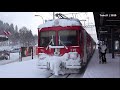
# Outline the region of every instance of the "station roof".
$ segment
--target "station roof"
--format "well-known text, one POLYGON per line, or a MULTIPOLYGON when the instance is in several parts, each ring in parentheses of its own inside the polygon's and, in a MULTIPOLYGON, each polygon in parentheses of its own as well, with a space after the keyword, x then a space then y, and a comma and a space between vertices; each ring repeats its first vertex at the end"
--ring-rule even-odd
POLYGON ((114 33, 114 38, 120 38, 120 12, 93 12, 95 23, 95 24, 97 35, 98 40, 105 39, 106 37, 110 39, 111 39, 111 34, 114 33))

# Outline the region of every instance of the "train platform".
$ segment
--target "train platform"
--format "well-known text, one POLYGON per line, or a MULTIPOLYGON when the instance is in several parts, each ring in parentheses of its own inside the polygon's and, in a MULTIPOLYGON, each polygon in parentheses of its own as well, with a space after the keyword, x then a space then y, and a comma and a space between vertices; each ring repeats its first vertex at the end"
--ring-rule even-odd
MULTIPOLYGON (((0 60, 0 65, 3 65, 15 62, 27 61, 32 59, 32 56, 29 56, 20 58, 19 53, 10 53, 10 59, 6 60, 0 60)), ((34 55, 33 58, 34 59, 38 57, 37 55, 34 55)))
POLYGON ((105 64, 99 64, 99 54, 97 48, 93 56, 88 64, 87 68, 83 76, 83 78, 120 78, 120 56, 119 55, 115 55, 115 57, 113 60, 111 53, 107 53, 106 55, 107 63, 105 64))

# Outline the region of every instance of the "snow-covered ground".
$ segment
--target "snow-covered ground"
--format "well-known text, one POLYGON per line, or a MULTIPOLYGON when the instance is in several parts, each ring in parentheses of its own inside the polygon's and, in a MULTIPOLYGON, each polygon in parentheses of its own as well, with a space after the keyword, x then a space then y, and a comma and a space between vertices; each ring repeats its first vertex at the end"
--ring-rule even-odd
POLYGON ((36 63, 37 65, 37 58, 35 58, 30 60, 19 62, 15 62, 8 64, 4 65, 0 65, 0 78, 45 78, 49 76, 50 74, 51 73, 45 70, 39 69, 38 70, 36 63))
MULTIPOLYGON (((37 58, 39 57, 35 56, 33 57, 34 59, 31 58, 31 56, 27 57, 24 57, 21 62, 19 60, 15 62, 10 63, 5 65, 0 65, 0 78, 47 78, 51 75, 49 71, 42 69, 38 69, 37 66, 37 58)), ((111 54, 107 54, 106 57, 107 55, 107 64, 99 64, 98 55, 98 51, 96 50, 94 54, 94 55, 89 63, 87 68, 85 72, 82 76, 78 74, 73 75, 70 77, 67 78, 82 78, 80 77, 85 78, 120 78, 120 56, 115 56, 115 59, 110 58, 112 57, 111 54)), ((11 60, 13 58, 15 59, 16 56, 18 56, 17 52, 15 56, 15 52, 13 56, 11 56, 11 60)))
POLYGON ((106 64, 99 64, 99 61, 98 56, 99 58, 98 54, 98 50, 96 50, 93 57, 92 58, 89 64, 88 65, 88 66, 83 76, 83 78, 120 78, 120 56, 115 56, 114 60, 113 58, 112 60, 112 55, 110 54, 106 54, 107 62, 106 64))
POLYGON ((10 59, 6 60, 0 60, 0 65, 2 65, 13 62, 18 61, 19 61, 19 53, 10 53, 10 59))
POLYGON ((10 46, 0 46, 0 51, 7 50, 9 51, 13 48, 10 46))
POLYGON ((11 46, 13 45, 9 46, 0 46, 0 51, 4 51, 5 50, 10 51, 17 48, 17 49, 21 47, 19 45, 11 46))

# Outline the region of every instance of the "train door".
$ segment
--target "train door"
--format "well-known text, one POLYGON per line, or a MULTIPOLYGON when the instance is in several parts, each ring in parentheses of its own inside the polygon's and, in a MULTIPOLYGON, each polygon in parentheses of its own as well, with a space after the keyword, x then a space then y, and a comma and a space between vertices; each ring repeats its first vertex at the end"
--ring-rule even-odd
POLYGON ((87 31, 83 30, 84 36, 84 52, 83 63, 85 64, 87 61, 87 36, 86 38, 87 34, 86 36, 86 32, 87 31))

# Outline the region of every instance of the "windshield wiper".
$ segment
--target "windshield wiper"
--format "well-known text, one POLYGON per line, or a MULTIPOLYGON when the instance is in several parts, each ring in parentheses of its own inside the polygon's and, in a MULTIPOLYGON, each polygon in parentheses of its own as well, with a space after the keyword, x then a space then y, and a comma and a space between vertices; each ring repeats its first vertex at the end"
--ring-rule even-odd
POLYGON ((51 43, 52 43, 53 46, 54 44, 53 34, 52 37, 49 43, 46 48, 46 51, 51 43))
POLYGON ((60 42, 66 49, 68 49, 64 43, 60 40, 60 35, 59 38, 59 44, 60 46, 60 42))

